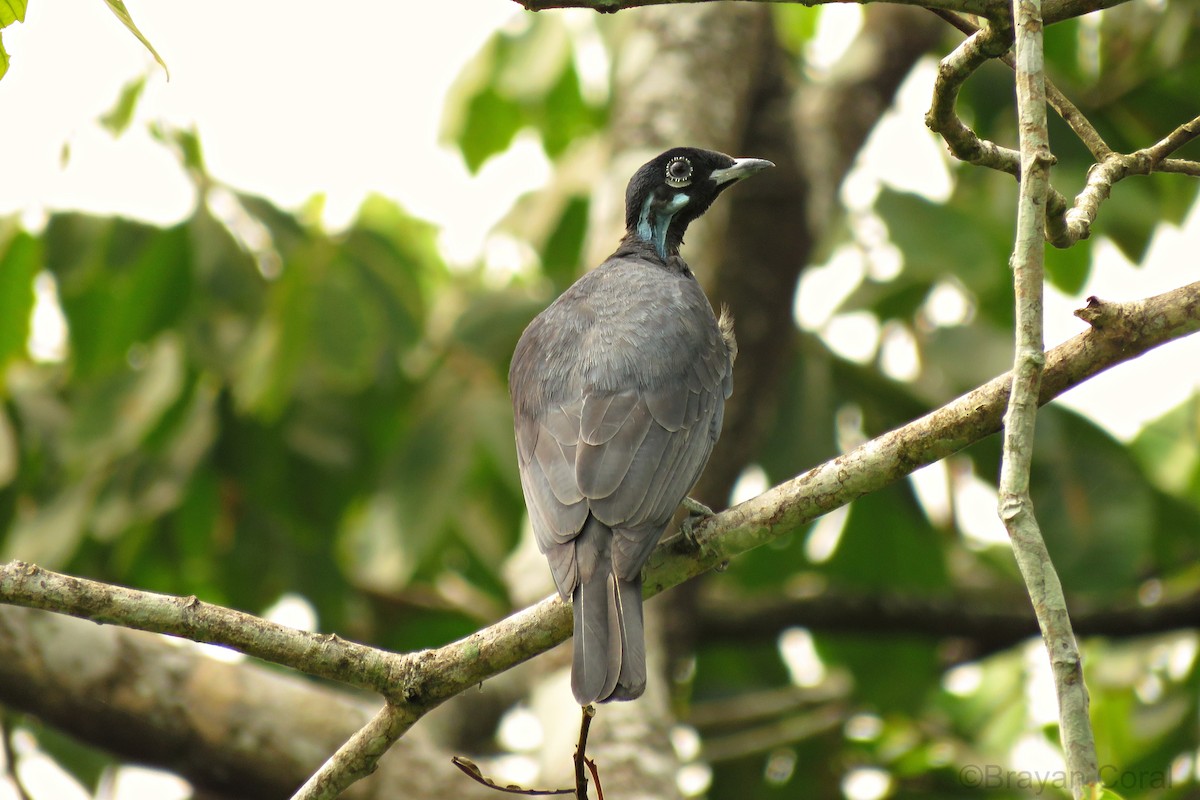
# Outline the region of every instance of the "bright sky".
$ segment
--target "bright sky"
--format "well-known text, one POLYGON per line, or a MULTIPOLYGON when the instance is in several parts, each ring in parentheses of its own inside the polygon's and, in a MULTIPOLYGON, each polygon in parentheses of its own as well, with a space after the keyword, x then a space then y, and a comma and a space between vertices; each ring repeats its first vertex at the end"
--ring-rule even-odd
POLYGON ((188 215, 195 197, 170 152, 150 139, 145 123, 157 120, 198 128, 210 171, 221 180, 294 208, 319 191, 327 193, 326 218, 335 227, 347 222, 368 190, 396 198, 414 214, 443 224, 448 250, 465 258, 477 253, 485 232, 519 194, 545 182, 546 169, 536 145, 491 162, 477 179, 470 178, 457 155, 437 144, 442 99, 459 70, 494 29, 521 13, 518 5, 500 0, 456 0, 452 3, 323 3, 276 0, 150 3, 133 0, 127 4, 138 25, 170 66, 171 81, 100 0, 33 1, 25 21, 3 31, 12 66, 0 85, 0 154, 0 214, 48 207, 114 212, 168 224, 188 215), (151 76, 132 127, 117 140, 95 123, 113 105, 123 85, 148 71, 151 76), (59 163, 64 143, 71 149, 66 170, 59 163))

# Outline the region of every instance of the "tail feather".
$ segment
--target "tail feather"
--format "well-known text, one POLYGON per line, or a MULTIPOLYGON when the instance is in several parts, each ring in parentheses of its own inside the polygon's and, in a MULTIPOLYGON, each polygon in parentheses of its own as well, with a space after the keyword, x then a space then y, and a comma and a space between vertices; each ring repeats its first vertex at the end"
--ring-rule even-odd
POLYGON ((604 699, 611 688, 608 684, 610 639, 608 590, 605 575, 594 575, 576 587, 573 593, 574 638, 572 676, 572 691, 580 705, 586 705, 604 699))
POLYGON ((616 590, 613 594, 615 605, 610 609, 619 629, 620 653, 619 674, 608 700, 631 700, 641 696, 646 686, 647 674, 644 635, 641 580, 627 581, 614 578, 616 590))
POLYGON ((646 682, 646 664, 642 607, 641 580, 627 581, 614 575, 610 547, 612 532, 593 518, 576 541, 578 554, 590 556, 579 560, 579 581, 572 593, 574 631, 572 687, 575 698, 581 705, 612 700, 632 700, 642 695, 646 682))

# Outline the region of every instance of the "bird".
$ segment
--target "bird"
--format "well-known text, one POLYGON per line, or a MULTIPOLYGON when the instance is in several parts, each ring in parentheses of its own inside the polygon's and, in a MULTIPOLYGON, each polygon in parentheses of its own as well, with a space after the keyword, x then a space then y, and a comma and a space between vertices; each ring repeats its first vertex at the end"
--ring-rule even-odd
POLYGON ((601 264, 581 277, 529 323, 515 349, 509 372, 519 474, 533 533, 563 601, 572 603, 574 624, 572 691, 579 705, 641 697, 647 681, 642 604, 642 569, 673 515, 697 481, 721 432, 725 400, 731 395, 736 343, 727 310, 718 318, 690 268, 679 253, 685 231, 727 187, 774 164, 685 146, 667 150, 639 168, 628 183, 625 201, 625 233, 616 250, 601 264))

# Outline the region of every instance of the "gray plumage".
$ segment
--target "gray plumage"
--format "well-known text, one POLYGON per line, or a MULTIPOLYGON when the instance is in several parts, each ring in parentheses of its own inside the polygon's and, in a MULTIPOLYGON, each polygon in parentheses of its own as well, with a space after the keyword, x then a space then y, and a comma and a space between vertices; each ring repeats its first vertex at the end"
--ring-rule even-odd
POLYGON ((732 367, 736 350, 728 318, 718 320, 693 274, 678 253, 686 225, 701 214, 723 188, 770 163, 678 147, 647 163, 631 180, 627 194, 627 233, 618 250, 596 269, 583 276, 528 326, 517 346, 508 375, 514 408, 519 471, 534 533, 563 599, 572 600, 575 624, 572 687, 578 703, 635 699, 645 690, 646 671, 642 611, 642 568, 677 508, 699 476, 721 431, 725 401, 732 389, 732 367))

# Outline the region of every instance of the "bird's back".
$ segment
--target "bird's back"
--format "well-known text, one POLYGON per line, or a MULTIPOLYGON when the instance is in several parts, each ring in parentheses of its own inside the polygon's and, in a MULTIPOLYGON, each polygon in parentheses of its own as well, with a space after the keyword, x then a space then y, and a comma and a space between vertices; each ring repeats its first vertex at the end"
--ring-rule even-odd
POLYGON ((675 266, 667 266, 633 242, 621 248, 598 267, 583 276, 530 324, 518 343, 510 369, 510 385, 518 412, 538 413, 548 405, 585 393, 611 393, 633 388, 650 391, 665 387, 700 389, 696 382, 728 381, 731 374, 729 351, 707 297, 679 257, 675 266))
POLYGON ((559 591, 567 598, 579 580, 571 544, 590 513, 616 532, 619 548, 613 559, 622 573, 635 578, 671 516, 696 481, 719 434, 725 400, 731 389, 731 349, 701 288, 680 259, 667 265, 633 243, 618 250, 609 260, 580 279, 532 322, 519 342, 510 370, 522 480, 539 547, 548 555, 559 591))

